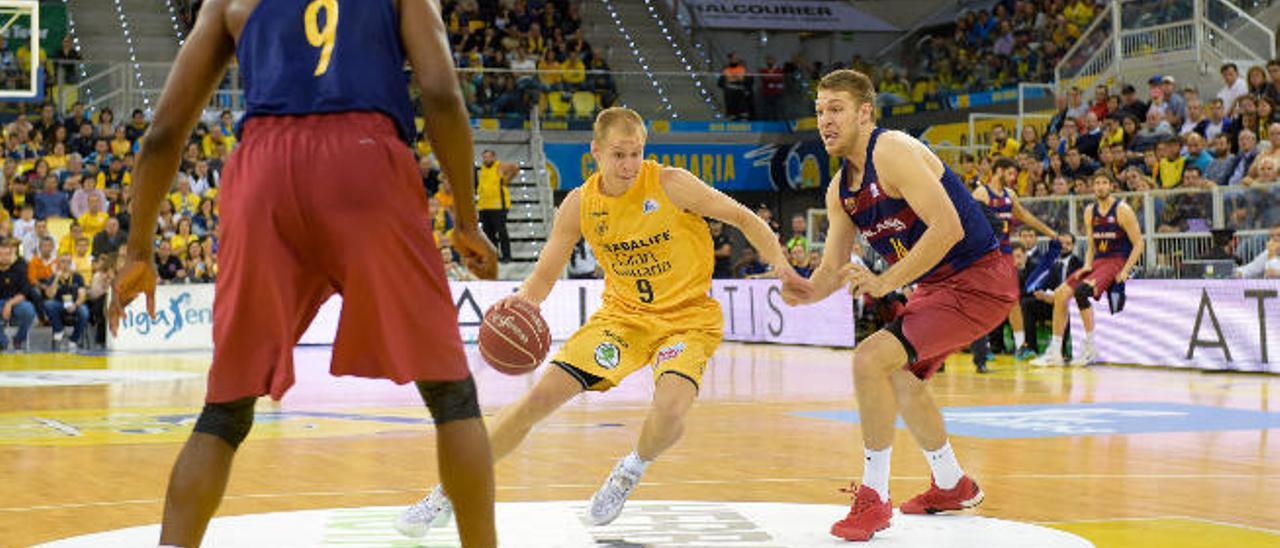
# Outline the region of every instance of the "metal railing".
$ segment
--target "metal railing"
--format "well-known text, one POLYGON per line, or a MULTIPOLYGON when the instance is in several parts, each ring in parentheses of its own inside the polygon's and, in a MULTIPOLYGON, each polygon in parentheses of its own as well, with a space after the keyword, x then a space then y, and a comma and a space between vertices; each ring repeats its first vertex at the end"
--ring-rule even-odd
POLYGON ((1105 81, 1123 72, 1125 62, 1179 52, 1188 52, 1186 57, 1170 57, 1161 63, 1193 62, 1200 69, 1207 53, 1219 61, 1231 61, 1261 64, 1275 57, 1275 33, 1227 0, 1129 0, 1111 2, 1105 12, 1095 19, 1055 68, 1057 88, 1061 91, 1073 86, 1086 89, 1100 80, 1105 81))
POLYGON ((1195 25, 1192 19, 1143 29, 1124 31, 1120 32, 1121 52, 1123 59, 1132 59, 1178 51, 1189 50, 1195 47, 1195 25))
MULTIPOLYGON (((657 80, 669 85, 694 79, 719 99, 725 93, 719 86, 721 74, 717 72, 636 72, 587 70, 582 72, 567 70, 537 71, 485 68, 463 68, 456 70, 469 106, 474 117, 507 117, 527 118, 530 109, 499 111, 499 95, 485 100, 479 90, 480 86, 503 85, 508 78, 511 82, 510 91, 535 94, 521 99, 542 111, 544 118, 590 118, 600 108, 616 104, 634 107, 644 116, 659 119, 667 119, 667 109, 653 102, 650 80, 657 80), (594 108, 583 107, 583 97, 573 98, 573 91, 592 91, 597 93, 594 108), (563 84, 566 76, 583 78, 582 84, 563 84), (649 109, 645 105, 661 107, 649 109)), ((162 81, 141 88, 134 77, 135 69, 157 74, 168 74, 172 63, 136 63, 53 62, 53 66, 66 65, 71 71, 53 70, 57 77, 54 104, 65 113, 75 101, 83 101, 91 111, 109 108, 118 113, 154 106, 162 91, 162 81), (64 72, 83 76, 64 80, 64 72)), ((808 79, 786 78, 783 95, 776 105, 766 102, 762 92, 762 81, 774 75, 749 74, 755 119, 787 119, 812 115, 812 104, 808 96, 808 79)), ((237 112, 244 110, 244 92, 239 70, 232 65, 206 108, 211 112, 226 110, 237 112)), ((411 96, 417 97, 417 83, 410 80, 411 96)))
POLYGON ((1112 36, 1116 29, 1116 17, 1114 9, 1108 9, 1095 18, 1093 22, 1081 35, 1073 47, 1069 49, 1055 68, 1055 76, 1059 92, 1073 86, 1088 90, 1097 78, 1110 71, 1116 60, 1116 48, 1109 46, 1113 43, 1112 36))
MULTIPOLYGON (((1216 252, 1214 238, 1208 227, 1235 229, 1233 246, 1235 256, 1247 262, 1265 251, 1270 229, 1280 226, 1280 183, 1247 187, 1218 187, 1206 190, 1183 189, 1117 193, 1113 195, 1133 207, 1142 227, 1145 250, 1138 263, 1140 276, 1147 278, 1177 278, 1185 261, 1201 259, 1216 252), (1199 216, 1202 223, 1192 225, 1195 230, 1174 231, 1170 222, 1194 220, 1199 216)), ((1076 236, 1075 252, 1082 257, 1087 245, 1087 235, 1083 234, 1085 213, 1096 200, 1092 195, 1076 194, 1021 199, 1022 205, 1059 232, 1069 232, 1076 236)), ((810 224, 810 241, 820 247, 818 228, 826 221, 827 211, 811 209, 807 213, 810 224)), ((1039 247, 1047 247, 1047 239, 1042 237, 1039 247)))
MULTIPOLYGON (((1275 31, 1261 24, 1234 2, 1223 0, 1205 0, 1203 19, 1207 23, 1221 32, 1223 37, 1229 38, 1243 49, 1244 53, 1264 54, 1269 60, 1275 56, 1275 31)), ((1246 55, 1232 59, 1253 59, 1254 55, 1246 55)))
MULTIPOLYGON (((1263 185, 1215 187, 1208 189, 1176 189, 1115 193, 1117 197, 1130 205, 1137 215, 1147 242, 1144 264, 1158 266, 1174 266, 1174 261, 1203 257, 1211 229, 1232 229, 1245 236, 1262 234, 1272 227, 1280 226, 1280 182, 1263 185)), ((1084 216, 1095 200, 1092 195, 1076 194, 1072 195, 1022 198, 1022 205, 1057 230, 1070 232, 1083 238, 1084 216)))

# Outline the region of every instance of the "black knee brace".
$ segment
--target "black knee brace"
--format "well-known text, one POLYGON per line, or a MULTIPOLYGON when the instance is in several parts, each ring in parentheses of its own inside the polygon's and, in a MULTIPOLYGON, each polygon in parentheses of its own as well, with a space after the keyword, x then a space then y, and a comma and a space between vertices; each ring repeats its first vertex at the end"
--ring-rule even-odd
POLYGON ((1076 301, 1080 310, 1086 310, 1091 308, 1091 299, 1094 292, 1094 288, 1088 284, 1081 283, 1075 290, 1075 294, 1076 301))
POLYGON ((206 403, 196 423, 194 431, 213 435, 221 438, 229 444, 235 450, 247 436, 253 424, 254 408, 257 397, 248 397, 243 399, 222 403, 206 403))
POLYGON ((475 385, 473 378, 469 376, 463 380, 438 382, 434 381, 417 381, 416 385, 437 426, 453 421, 477 418, 481 416, 475 385))

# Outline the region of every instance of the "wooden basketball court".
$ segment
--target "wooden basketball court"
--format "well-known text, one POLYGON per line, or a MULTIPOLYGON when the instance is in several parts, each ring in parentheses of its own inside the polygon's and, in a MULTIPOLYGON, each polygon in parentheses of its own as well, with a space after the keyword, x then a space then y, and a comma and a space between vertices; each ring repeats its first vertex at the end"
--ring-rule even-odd
MULTIPOLYGON (((1273 376, 1220 374, 1128 367, 1034 369, 1002 359, 994 363, 995 373, 979 377, 961 354, 930 384, 952 431, 952 443, 967 471, 979 481, 988 496, 975 514, 1067 531, 1100 546, 1280 546, 1280 446, 1279 379, 1273 376)), ((91 357, 60 354, 5 354, 0 363, 0 547, 23 546, 159 522, 168 471, 202 404, 208 354, 91 357)), ((861 473, 859 431, 855 421, 849 350, 725 343, 712 364, 683 440, 649 470, 628 509, 645 500, 847 505, 848 496, 837 491, 861 473)), ((254 431, 241 449, 220 516, 337 508, 391 507, 411 503, 436 481, 431 426, 413 388, 384 382, 327 377, 328 348, 298 349, 298 384, 282 403, 260 402, 254 431)), ((585 501, 634 443, 647 408, 652 380, 646 369, 610 393, 582 395, 540 428, 517 453, 498 465, 498 501, 585 501)), ((929 469, 907 431, 899 428, 890 487, 897 503, 928 486, 929 469)), ((487 415, 526 391, 535 377, 511 378, 477 364, 476 378, 487 415)), ((621 543, 594 546, 716 546, 689 541, 648 542, 619 533, 621 543)), ((395 533, 387 528, 333 544, 356 545, 395 533)), ((374 546, 415 546, 408 540, 367 542, 374 546)), ((817 519, 828 525, 843 516, 838 509, 817 519)), ((518 539, 505 538, 503 546, 522 546, 518 539)))

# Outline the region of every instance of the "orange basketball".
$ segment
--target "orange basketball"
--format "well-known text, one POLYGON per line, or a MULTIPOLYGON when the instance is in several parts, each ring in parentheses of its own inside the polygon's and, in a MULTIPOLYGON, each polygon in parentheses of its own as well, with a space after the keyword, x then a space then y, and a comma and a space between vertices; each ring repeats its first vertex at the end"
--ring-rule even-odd
POLYGON ((495 369, 509 375, 520 375, 528 373, 537 368, 547 356, 551 340, 549 329, 537 307, 522 300, 513 300, 514 305, 502 309, 490 308, 484 316, 478 339, 480 351, 485 361, 495 369))

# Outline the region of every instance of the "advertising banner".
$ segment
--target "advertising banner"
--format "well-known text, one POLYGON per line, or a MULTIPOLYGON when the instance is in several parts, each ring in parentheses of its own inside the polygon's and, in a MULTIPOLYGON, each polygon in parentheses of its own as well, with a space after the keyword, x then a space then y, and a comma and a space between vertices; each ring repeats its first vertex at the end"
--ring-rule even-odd
POLYGON ((847 2, 837 1, 769 0, 678 0, 689 5, 701 26, 709 28, 734 29, 773 29, 807 31, 855 31, 892 32, 898 29, 878 18, 855 8, 847 2))
MULTIPOLYGON (((851 297, 845 292, 838 292, 824 301, 803 307, 788 307, 782 302, 778 282, 770 280, 713 280, 712 296, 720 302, 724 319, 724 339, 732 341, 852 347, 854 340, 854 323, 851 297)), ((560 280, 540 308, 555 341, 564 341, 591 317, 600 306, 604 287, 603 280, 560 280)), ((495 302, 517 290, 519 282, 467 282, 451 281, 450 285, 458 312, 458 319, 464 342, 476 342, 484 311, 495 302)), ((323 306, 301 341, 302 344, 331 344, 337 328, 342 299, 336 296, 323 306)))
MULTIPOLYGON (((796 189, 821 188, 838 168, 838 164, 833 164, 820 141, 816 139, 787 144, 744 144, 668 143, 650 144, 645 147, 646 158, 671 167, 684 168, 721 191, 770 191, 787 188, 796 189)), ((597 169, 588 143, 546 143, 545 150, 555 190, 566 191, 581 185, 597 169)))
MULTIPOLYGON (((846 292, 839 292, 824 301, 809 306, 794 308, 783 305, 776 280, 714 280, 712 294, 722 305, 725 340, 736 341, 850 347, 854 342, 852 302, 846 292)), ((170 285, 157 287, 157 318, 148 318, 143 299, 136 299, 128 308, 118 336, 110 340, 110 349, 127 351, 212 350, 212 323, 213 285, 170 285)), ((600 306, 604 286, 602 280, 561 280, 541 306, 541 311, 549 326, 554 340, 563 341, 587 321, 600 306)), ((463 339, 469 343, 476 340, 484 311, 495 302, 517 290, 519 282, 453 282, 451 286, 463 339)), ((342 303, 341 297, 335 296, 323 305, 301 340, 301 344, 323 345, 332 344, 337 330, 342 303)), ((424 340, 424 352, 430 344, 424 340)))
MULTIPOLYGON (((1134 280, 1126 283, 1126 303, 1123 311, 1115 315, 1109 314, 1105 301, 1094 305, 1096 323, 1095 340, 1101 362, 1109 363, 1180 367, 1213 370, 1232 370, 1262 372, 1278 372, 1280 359, 1280 280, 1134 280)), ((1072 324, 1071 331, 1078 353, 1083 329, 1074 303, 1071 307, 1072 324)))
POLYGON ((140 351, 181 350, 212 350, 212 308, 214 296, 214 286, 210 284, 193 285, 162 285, 157 287, 155 296, 156 318, 149 317, 146 311, 145 298, 140 297, 134 300, 126 310, 117 337, 108 337, 108 347, 112 350, 140 351))

